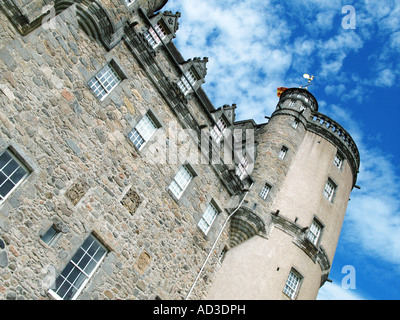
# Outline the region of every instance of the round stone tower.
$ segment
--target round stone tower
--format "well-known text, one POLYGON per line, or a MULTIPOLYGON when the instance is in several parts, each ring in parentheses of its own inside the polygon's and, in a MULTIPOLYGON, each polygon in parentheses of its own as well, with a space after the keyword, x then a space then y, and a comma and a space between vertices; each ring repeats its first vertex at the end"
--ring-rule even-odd
POLYGON ((351 190, 355 186, 359 163, 359 155, 356 145, 348 133, 337 123, 328 117, 318 112, 318 103, 314 96, 305 89, 291 88, 283 93, 275 111, 271 116, 268 123, 259 127, 255 132, 256 151, 254 167, 251 177, 254 182, 242 206, 232 218, 230 231, 231 235, 230 247, 208 295, 208 299, 315 299, 321 286, 327 280, 339 237, 351 190))

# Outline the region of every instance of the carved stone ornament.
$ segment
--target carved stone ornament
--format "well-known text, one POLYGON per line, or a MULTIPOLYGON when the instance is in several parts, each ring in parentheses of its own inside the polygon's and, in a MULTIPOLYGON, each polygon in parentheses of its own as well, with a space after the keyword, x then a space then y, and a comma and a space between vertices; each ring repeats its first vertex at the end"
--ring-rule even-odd
POLYGON ((126 194, 121 201, 121 204, 133 215, 141 203, 143 201, 142 200, 136 191, 132 189, 130 189, 126 194))
POLYGON ((143 275, 148 266, 150 265, 151 259, 150 255, 145 251, 143 251, 140 255, 136 262, 134 266, 135 270, 141 275, 143 275))
POLYGON ((82 181, 77 181, 66 191, 65 196, 74 204, 72 205, 76 205, 86 193, 89 189, 89 185, 86 183, 82 181))

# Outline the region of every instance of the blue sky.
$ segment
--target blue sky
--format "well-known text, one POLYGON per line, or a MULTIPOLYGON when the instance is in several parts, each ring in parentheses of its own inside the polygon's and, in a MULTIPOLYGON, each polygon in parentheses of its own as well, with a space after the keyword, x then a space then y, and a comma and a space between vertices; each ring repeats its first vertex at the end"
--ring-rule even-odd
POLYGON ((400 150, 398 139, 400 135, 400 1, 394 0, 369 1, 313 0, 169 0, 163 10, 178 11, 182 13, 175 43, 185 58, 208 57, 206 82, 203 86, 215 107, 236 103, 238 120, 251 118, 260 123, 274 111, 277 103, 276 88, 281 86, 297 87, 305 83, 302 74, 307 73, 315 76, 314 84, 308 88, 319 102, 320 111, 338 121, 352 136, 358 145, 361 156, 361 165, 357 184, 361 186, 361 190, 353 189, 330 276, 332 283, 326 283, 320 291, 318 299, 400 299, 400 168, 399 164, 400 150), (356 289, 347 289, 341 284, 347 273, 342 273, 343 266, 354 266, 356 289), (349 4, 355 8, 355 29, 342 28, 342 20, 347 21, 348 12, 342 13, 342 8, 349 4))

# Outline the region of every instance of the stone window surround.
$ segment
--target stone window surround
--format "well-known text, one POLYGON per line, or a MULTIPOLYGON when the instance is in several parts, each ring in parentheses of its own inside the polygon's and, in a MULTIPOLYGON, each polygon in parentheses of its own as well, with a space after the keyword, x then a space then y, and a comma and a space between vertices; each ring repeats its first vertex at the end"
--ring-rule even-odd
POLYGON ((7 149, 25 166, 29 173, 23 180, 18 183, 18 187, 13 189, 0 203, 0 208, 12 197, 15 191, 21 187, 27 182, 35 180, 36 174, 40 173, 39 167, 37 165, 19 146, 19 145, 11 141, 9 143, 5 143, 0 137, 0 153, 7 149))
POLYGON ((162 19, 160 19, 153 27, 153 25, 148 28, 144 33, 144 35, 146 39, 149 43, 152 48, 155 49, 165 40, 168 35, 165 27, 163 26, 162 19))
POLYGON ((114 94, 120 95, 118 90, 120 86, 124 84, 124 80, 128 79, 128 73, 122 66, 122 65, 117 57, 114 53, 114 49, 104 54, 104 58, 105 60, 101 63, 96 63, 95 67, 95 71, 90 72, 86 73, 81 71, 87 88, 93 95, 97 100, 100 105, 105 107, 108 106, 114 94), (114 69, 119 76, 121 80, 112 90, 101 99, 97 97, 91 88, 89 84, 90 80, 94 78, 101 70, 109 64, 111 64, 114 69))
POLYGON ((187 95, 192 89, 195 85, 196 83, 199 79, 193 66, 192 66, 187 70, 185 71, 178 81, 177 84, 179 88, 184 95, 187 95))
POLYGON ((323 189, 323 195, 329 202, 333 204, 338 189, 338 185, 331 177, 327 177, 326 182, 323 189), (326 188, 329 187, 329 189, 326 188))
MULTIPOLYGON (((82 235, 82 241, 75 248, 71 249, 71 253, 69 258, 61 269, 57 269, 58 272, 57 277, 62 273, 74 256, 78 251, 81 247, 84 242, 91 236, 107 250, 105 254, 92 272, 89 278, 80 288, 77 294, 75 294, 75 299, 80 295, 90 281, 94 275, 106 258, 110 253, 115 252, 115 248, 107 241, 102 237, 100 232, 96 229, 94 229, 89 232, 82 235)), ((56 294, 51 292, 51 287, 48 292, 48 295, 57 300, 61 298, 56 294)))
POLYGON ((271 192, 273 187, 272 184, 267 181, 262 185, 262 187, 260 192, 259 194, 259 198, 260 196, 263 200, 267 200, 267 199, 271 192), (263 192, 266 187, 268 187, 267 195, 263 196, 263 192))
POLYGON ((318 217, 314 215, 314 216, 307 231, 305 239, 306 238, 312 244, 316 247, 318 248, 321 242, 325 226, 318 217), (308 237, 311 227, 314 223, 317 224, 320 229, 319 230, 319 234, 316 242, 312 240, 308 237))
POLYGON ((342 171, 344 165, 345 159, 345 157, 341 154, 339 150, 338 150, 335 155, 334 158, 334 162, 333 160, 334 165, 338 168, 338 170, 342 171), (340 161, 340 164, 337 163, 337 157, 340 161))
POLYGON ((284 145, 283 145, 280 150, 278 156, 278 157, 280 160, 284 160, 286 158, 289 151, 289 148, 284 145))
MULTIPOLYGON (((304 279, 304 278, 298 270, 297 268, 293 267, 291 267, 291 269, 289 273, 282 292, 285 295, 292 300, 296 300, 301 288, 302 283, 304 279), (292 296, 288 295, 285 291, 289 278, 292 274, 296 277, 298 278, 298 282, 292 296)), ((291 289, 293 290, 294 289, 290 287, 290 289, 291 289)))
POLYGON ((210 234, 210 230, 212 229, 215 224, 215 223, 218 218, 218 217, 222 212, 221 208, 220 207, 213 198, 211 200, 207 202, 207 206, 206 207, 202 212, 197 222, 197 225, 200 230, 203 234, 205 238, 208 238, 210 234), (203 219, 204 215, 206 211, 210 205, 215 209, 216 213, 216 214, 214 218, 206 232, 199 226, 200 223, 203 219))
POLYGON ((179 206, 181 202, 185 197, 185 194, 188 192, 189 188, 193 183, 193 182, 198 175, 194 169, 193 166, 186 162, 186 163, 177 166, 172 178, 170 180, 167 187, 166 186, 166 190, 168 193, 174 200, 179 206), (179 198, 179 199, 173 194, 169 187, 182 166, 185 166, 192 175, 192 178, 179 198))
MULTIPOLYGON (((75 300, 80 294, 90 280, 101 264, 106 256, 109 252, 108 248, 103 245, 102 243, 94 234, 90 233, 83 242, 77 249, 74 253, 71 258, 63 269, 57 277, 56 279, 59 279, 68 266, 71 264, 73 265, 72 270, 79 270, 81 275, 82 273, 86 278, 76 289, 78 290, 72 295, 71 300, 75 300), (82 249, 85 253, 79 258, 79 262, 84 255, 88 255, 91 257, 95 255, 89 253, 89 249, 94 242, 99 245, 99 249, 103 249, 104 251, 100 258, 96 263, 92 270, 87 274, 81 269, 78 262, 74 262, 73 260, 77 255, 80 250, 89 238, 93 238, 93 241, 87 249, 82 249)), ((49 288, 48 294, 57 300, 65 300, 61 297, 55 292, 60 288, 54 290, 49 288)), ((63 283, 67 281, 71 273, 68 273, 67 278, 64 277, 63 283)), ((66 293, 71 289, 72 285, 71 283, 66 293)), ((88 262, 84 267, 85 270, 88 265, 88 262)), ((92 259, 89 260, 92 261, 92 259)))
MULTIPOLYGON (((151 119, 155 124, 157 128, 152 137, 149 141, 153 138, 156 133, 157 135, 157 130, 162 128, 166 126, 164 125, 163 121, 157 116, 157 114, 152 107, 149 107, 143 115, 141 114, 134 119, 135 123, 132 123, 132 121, 129 121, 130 127, 129 131, 125 135, 130 142, 129 135, 136 126, 145 115, 149 115, 151 119)), ((138 149, 135 145, 135 150, 140 154, 142 154, 147 149, 148 145, 148 141, 144 141, 146 142, 138 149)))

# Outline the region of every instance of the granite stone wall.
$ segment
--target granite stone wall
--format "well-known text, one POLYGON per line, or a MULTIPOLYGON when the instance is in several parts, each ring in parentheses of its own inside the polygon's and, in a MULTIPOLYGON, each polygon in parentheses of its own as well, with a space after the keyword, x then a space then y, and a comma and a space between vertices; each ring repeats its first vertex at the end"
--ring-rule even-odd
MULTIPOLYGON (((153 299, 157 296, 163 299, 181 299, 185 297, 227 215, 226 209, 231 196, 210 166, 197 163, 190 164, 196 174, 179 201, 170 195, 168 187, 182 163, 149 163, 157 154, 157 148, 150 142, 139 152, 126 136, 149 109, 164 125, 155 134, 165 134, 171 122, 179 130, 182 126, 122 40, 109 52, 98 42, 88 37, 78 25, 73 8, 66 10, 56 18, 56 29, 39 27, 23 37, 10 33, 9 21, 1 13, 0 84, 0 151, 10 148, 30 170, 30 174, 19 187, 0 204, 0 299, 49 299, 48 290, 54 280, 67 264, 89 234, 93 235, 109 250, 105 258, 78 298, 83 299, 153 299), (89 80, 111 60, 118 66, 124 77, 121 83, 101 102, 88 87, 89 80), (209 233, 205 235, 197 224, 211 199, 222 209, 209 233), (60 233, 49 246, 41 238, 52 225, 60 233)), ((193 293, 194 298, 202 298, 218 264, 216 251, 193 293)), ((197 145, 189 139, 184 143, 176 139, 170 139, 177 142, 175 148, 197 149, 197 145)), ((225 232, 215 250, 221 250, 228 236, 225 232)))

